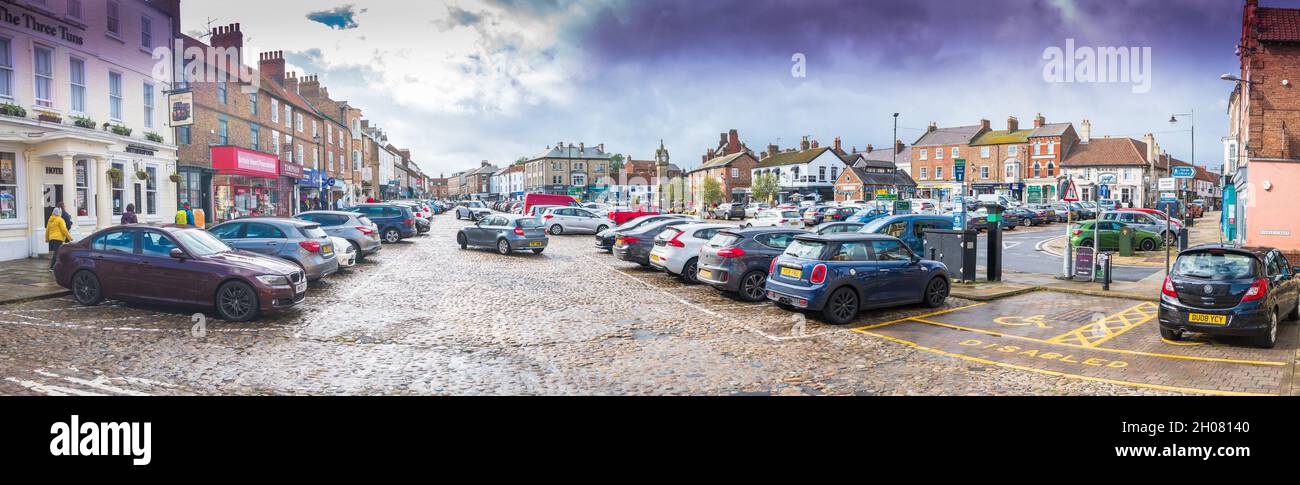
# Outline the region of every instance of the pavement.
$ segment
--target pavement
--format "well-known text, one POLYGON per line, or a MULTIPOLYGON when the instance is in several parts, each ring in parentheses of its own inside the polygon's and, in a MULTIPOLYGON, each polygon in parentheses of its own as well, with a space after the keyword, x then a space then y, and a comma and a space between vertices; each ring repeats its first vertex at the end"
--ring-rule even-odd
POLYGON ((52 273, 48 271, 49 259, 27 258, 0 262, 0 274, 4 274, 6 278, 0 279, 0 305, 24 302, 39 299, 56 297, 70 294, 70 292, 55 283, 52 273))
MULTIPOLYGON (((1189 230, 1189 238, 1188 247, 1204 244, 1219 243, 1221 234, 1220 229, 1220 212, 1206 212, 1203 217, 1196 219, 1193 225, 1189 230)), ((1155 268, 1164 269, 1166 262, 1166 252, 1162 249, 1146 253, 1138 252, 1133 256, 1124 257, 1116 254, 1111 262, 1115 265, 1155 268)), ((1064 252, 1067 238, 1063 235, 1042 242, 1040 250, 1059 259, 1064 252)), ((1176 258, 1177 251, 1175 246, 1169 255, 1176 258)))

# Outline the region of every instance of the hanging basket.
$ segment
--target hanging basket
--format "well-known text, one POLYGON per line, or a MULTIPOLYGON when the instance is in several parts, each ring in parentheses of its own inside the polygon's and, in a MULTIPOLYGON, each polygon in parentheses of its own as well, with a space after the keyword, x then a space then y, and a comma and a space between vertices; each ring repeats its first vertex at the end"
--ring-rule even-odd
POLYGON ((138 171, 137 170, 136 175, 138 179, 143 181, 148 180, 149 177, 147 172, 145 171, 138 171))
POLYGON ((174 173, 169 176, 169 179, 174 183, 179 183, 181 179, 180 175, 176 173, 174 173))

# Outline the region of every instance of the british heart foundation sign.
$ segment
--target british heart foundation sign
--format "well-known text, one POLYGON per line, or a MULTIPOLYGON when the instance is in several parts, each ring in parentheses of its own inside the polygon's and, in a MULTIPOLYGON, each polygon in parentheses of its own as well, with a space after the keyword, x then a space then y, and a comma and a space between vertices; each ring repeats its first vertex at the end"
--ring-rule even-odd
POLYGON ((212 165, 219 173, 266 178, 277 178, 279 174, 279 162, 278 157, 263 153, 232 146, 220 146, 211 148, 212 165))

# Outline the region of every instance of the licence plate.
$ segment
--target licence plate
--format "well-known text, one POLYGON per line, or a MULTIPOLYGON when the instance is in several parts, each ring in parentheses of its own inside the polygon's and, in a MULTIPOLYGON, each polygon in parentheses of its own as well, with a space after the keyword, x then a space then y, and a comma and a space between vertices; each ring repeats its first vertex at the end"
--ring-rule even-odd
POLYGON ((1226 316, 1195 313, 1190 313, 1188 316, 1189 323, 1213 324, 1216 325, 1226 325, 1226 316))
POLYGON ((294 284, 294 290, 295 294, 300 293, 304 293, 307 288, 307 284, 305 281, 294 284))
POLYGON ((662 260, 662 258, 657 255, 652 254, 650 258, 653 261, 658 262, 662 260))
POLYGON ((333 252, 333 247, 331 246, 325 246, 323 249, 323 253, 326 254, 332 254, 333 252))
POLYGON ((538 242, 534 241, 536 242, 529 242, 529 246, 532 247, 538 247, 543 246, 543 243, 542 242, 538 242))
POLYGON ((788 268, 782 267, 780 273, 781 275, 797 279, 801 278, 802 274, 802 270, 788 268))
POLYGON ((697 276, 703 278, 712 279, 713 275, 712 271, 704 269, 697 269, 697 276))

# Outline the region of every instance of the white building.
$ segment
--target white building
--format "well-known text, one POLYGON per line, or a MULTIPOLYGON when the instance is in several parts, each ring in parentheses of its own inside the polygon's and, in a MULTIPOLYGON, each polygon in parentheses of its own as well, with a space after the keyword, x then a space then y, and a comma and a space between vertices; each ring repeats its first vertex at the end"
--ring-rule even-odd
POLYGON ((774 147, 770 147, 767 156, 759 160, 755 168, 751 170, 751 180, 761 174, 776 174, 779 189, 778 202, 806 199, 824 201, 834 200, 834 182, 848 166, 842 158, 830 147, 817 147, 811 146, 806 137, 799 150, 772 153, 774 147))
POLYGON ((99 1, 31 0, 0 3, 0 112, 0 260, 34 257, 46 252, 45 229, 47 215, 60 200, 75 214, 72 234, 75 240, 119 222, 121 211, 133 203, 142 222, 174 221, 177 185, 169 179, 176 170, 176 149, 170 127, 165 92, 171 88, 171 79, 154 79, 153 49, 170 44, 179 7, 176 1, 114 0, 99 1))

